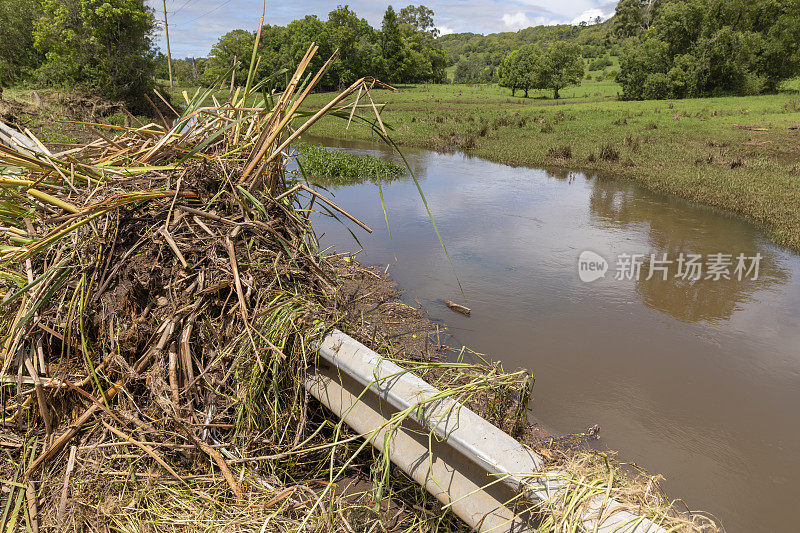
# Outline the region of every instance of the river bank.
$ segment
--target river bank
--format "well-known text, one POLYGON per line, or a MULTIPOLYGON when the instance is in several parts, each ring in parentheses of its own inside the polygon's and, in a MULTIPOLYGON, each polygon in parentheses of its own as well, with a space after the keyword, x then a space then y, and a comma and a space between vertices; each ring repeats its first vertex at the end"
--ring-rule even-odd
MULTIPOLYGON (((763 228, 776 243, 800 251, 800 101, 794 91, 760 96, 634 102, 618 101, 616 97, 580 87, 570 91, 575 97, 558 100, 514 98, 494 86, 468 85, 423 85, 400 87, 396 92, 382 91, 374 93, 375 105, 386 104, 381 116, 396 144, 442 151, 456 150, 508 165, 602 173, 635 181, 654 191, 676 196, 741 217, 763 228)), ((342 118, 327 117, 316 126, 315 133, 365 141, 376 138, 369 127, 353 122, 345 132, 342 118)), ((331 94, 321 93, 308 97, 316 106, 331 99, 331 94)))
MULTIPOLYGON (((599 445, 666 477, 665 488, 695 506, 717 514, 729 530, 780 530, 796 492, 793 481, 799 471, 800 455, 778 443, 796 441, 799 363, 796 353, 800 325, 796 310, 800 295, 800 257, 777 246, 751 224, 677 198, 654 193, 632 181, 580 173, 505 166, 461 153, 442 153, 408 147, 403 152, 419 180, 466 296, 465 302, 413 182, 408 177, 382 183, 385 215, 377 185, 369 181, 346 186, 329 186, 338 204, 373 228, 373 234, 355 231, 359 244, 339 222, 321 214, 313 221, 323 244, 342 250, 364 248, 358 260, 385 268, 407 293, 406 303, 416 307, 416 297, 435 321, 447 324, 455 346, 465 345, 502 361, 508 368, 525 367, 536 371, 535 414, 557 432, 583 431, 596 423, 602 428, 599 445), (667 278, 646 279, 651 254, 674 261, 682 254, 721 254, 761 255, 759 279, 686 281, 672 263, 667 278), (609 261, 605 278, 585 283, 577 274, 578 256, 589 249, 609 261), (642 254, 645 258, 640 277, 616 279, 623 254, 642 254), (472 308, 471 317, 458 316, 444 304, 451 299, 472 308), (744 498, 753 505, 737 505, 744 498)), ((315 138, 323 146, 397 163, 400 157, 383 144, 315 138)))

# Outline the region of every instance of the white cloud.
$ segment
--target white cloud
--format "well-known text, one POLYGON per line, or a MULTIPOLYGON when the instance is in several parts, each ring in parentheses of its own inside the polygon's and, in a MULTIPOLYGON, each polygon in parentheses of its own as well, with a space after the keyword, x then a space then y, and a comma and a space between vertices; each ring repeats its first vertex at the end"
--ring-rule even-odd
POLYGON ((527 15, 523 12, 518 12, 514 14, 505 13, 502 17, 503 24, 507 27, 515 30, 530 26, 532 25, 527 15))
POLYGON ((446 35, 454 33, 454 29, 451 28, 447 26, 441 25, 443 26, 438 26, 437 28, 439 31, 440 35, 446 35))
POLYGON ((533 26, 546 25, 552 25, 562 23, 563 21, 554 20, 544 16, 529 17, 527 13, 521 12, 511 14, 506 12, 502 17, 502 21, 505 27, 511 30, 517 30, 533 26))
POLYGON ((609 18, 610 14, 606 14, 600 9, 590 9, 583 12, 572 20, 570 24, 577 25, 583 22, 593 22, 598 16, 603 20, 609 18))

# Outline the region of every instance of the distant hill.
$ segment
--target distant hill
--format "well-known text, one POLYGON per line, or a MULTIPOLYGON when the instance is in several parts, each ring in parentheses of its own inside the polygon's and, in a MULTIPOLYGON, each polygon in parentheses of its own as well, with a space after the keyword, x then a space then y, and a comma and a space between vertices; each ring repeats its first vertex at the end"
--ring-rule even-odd
POLYGON ((503 32, 485 35, 467 32, 449 34, 437 38, 437 42, 448 55, 448 66, 455 67, 454 82, 487 82, 496 80, 496 69, 507 54, 527 44, 549 41, 567 41, 576 42, 581 45, 583 58, 600 57, 610 52, 611 44, 610 35, 614 17, 600 24, 574 25, 565 24, 559 25, 530 27, 514 32, 503 32))

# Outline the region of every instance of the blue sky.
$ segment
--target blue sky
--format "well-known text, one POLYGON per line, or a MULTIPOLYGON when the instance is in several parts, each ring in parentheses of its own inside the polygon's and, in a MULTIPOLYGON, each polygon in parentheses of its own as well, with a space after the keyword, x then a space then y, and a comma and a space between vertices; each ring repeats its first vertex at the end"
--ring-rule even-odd
MULTIPOLYGON (((420 2, 391 2, 396 10, 411 3, 417 5, 421 3, 434 10, 436 24, 443 33, 460 32, 492 33, 502 31, 514 31, 528 26, 571 22, 575 23, 598 16, 607 17, 613 14, 616 0, 562 0, 558 2, 539 2, 532 0, 424 0, 420 2)), ((219 36, 233 29, 240 28, 255 30, 262 10, 262 0, 166 0, 173 58, 205 56, 219 36)), ((322 19, 339 4, 346 4, 375 27, 379 25, 389 1, 341 0, 312 0, 303 2, 267 2, 266 23, 284 25, 307 14, 315 14, 322 19)), ((158 19, 163 20, 162 0, 145 0, 155 11, 158 19)), ((166 51, 163 27, 158 35, 157 44, 166 51)))

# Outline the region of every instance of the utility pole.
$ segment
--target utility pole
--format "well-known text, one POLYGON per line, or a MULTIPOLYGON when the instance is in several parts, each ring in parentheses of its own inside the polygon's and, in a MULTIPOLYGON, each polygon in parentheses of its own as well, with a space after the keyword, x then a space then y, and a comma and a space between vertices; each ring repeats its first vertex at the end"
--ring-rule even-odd
POLYGON ((234 55, 233 62, 233 66, 229 92, 232 96, 234 84, 236 71, 237 57, 235 53, 234 55))
POLYGON ((170 87, 173 87, 172 69, 171 62, 171 54, 168 28, 167 15, 166 0, 162 0, 163 2, 164 16, 164 20, 166 36, 168 55, 168 67, 170 87))

